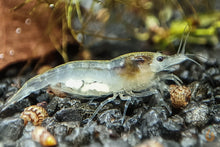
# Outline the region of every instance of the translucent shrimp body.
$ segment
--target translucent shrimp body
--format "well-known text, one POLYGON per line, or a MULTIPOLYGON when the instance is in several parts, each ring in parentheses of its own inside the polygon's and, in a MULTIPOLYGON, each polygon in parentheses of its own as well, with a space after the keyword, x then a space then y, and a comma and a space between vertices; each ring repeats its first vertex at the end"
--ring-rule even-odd
MULTIPOLYGON (((163 71, 169 71, 172 66, 180 63, 186 60, 193 60, 182 54, 178 54, 171 56, 164 55, 160 53, 146 52, 135 52, 120 56, 111 60, 103 60, 75 61, 64 64, 50 70, 27 81, 17 93, 7 101, 1 111, 3 111, 8 107, 13 104, 23 99, 35 91, 49 86, 51 88, 71 96, 78 98, 94 99, 113 94, 113 97, 111 97, 102 102, 95 112, 91 119, 93 118, 104 105, 114 100, 118 96, 123 100, 127 100, 125 108, 125 112, 131 100, 131 97, 124 97, 123 94, 126 93, 132 93, 132 91, 141 91, 146 89, 150 87, 155 84, 155 79, 161 78, 156 76, 157 73, 163 71)), ((176 80, 179 79, 175 76, 170 76, 169 80, 170 79, 176 80)))

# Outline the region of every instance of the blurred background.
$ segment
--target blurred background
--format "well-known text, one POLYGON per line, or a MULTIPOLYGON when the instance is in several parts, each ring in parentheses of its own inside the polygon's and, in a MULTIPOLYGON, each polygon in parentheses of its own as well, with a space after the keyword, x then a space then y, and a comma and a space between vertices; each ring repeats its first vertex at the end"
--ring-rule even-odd
POLYGON ((22 74, 31 66, 38 72, 44 65, 48 65, 43 71, 59 64, 74 60, 95 59, 111 59, 125 53, 137 51, 161 51, 167 54, 175 54, 180 43, 181 37, 190 32, 187 42, 186 50, 190 53, 199 54, 205 57, 212 56, 219 57, 220 43, 219 45, 220 29, 220 1, 214 0, 124 0, 30 0, 8 0, 0 2, 0 39, 0 73, 2 77, 6 76, 22 74))

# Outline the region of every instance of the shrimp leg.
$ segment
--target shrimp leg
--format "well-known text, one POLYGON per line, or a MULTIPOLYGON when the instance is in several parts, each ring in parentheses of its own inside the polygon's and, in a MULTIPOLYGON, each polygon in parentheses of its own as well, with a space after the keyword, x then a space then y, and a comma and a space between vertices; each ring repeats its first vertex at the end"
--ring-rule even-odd
POLYGON ((131 102, 131 96, 127 96, 125 97, 121 95, 120 94, 120 99, 125 100, 126 100, 125 107, 124 105, 124 110, 121 122, 123 125, 125 118, 125 117, 128 107, 131 102))
POLYGON ((96 107, 96 109, 92 116, 88 119, 87 119, 83 121, 88 123, 86 124, 90 124, 90 123, 98 113, 103 107, 104 106, 109 103, 113 101, 117 98, 118 94, 114 93, 116 94, 113 94, 113 96, 107 99, 102 102, 101 103, 98 107, 97 109, 96 107))

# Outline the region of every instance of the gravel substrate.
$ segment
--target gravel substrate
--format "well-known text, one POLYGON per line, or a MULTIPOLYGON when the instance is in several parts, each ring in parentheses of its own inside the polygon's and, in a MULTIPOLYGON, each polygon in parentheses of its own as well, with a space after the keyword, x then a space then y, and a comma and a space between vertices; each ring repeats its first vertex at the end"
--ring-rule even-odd
MULTIPOLYGON (((105 99, 89 101, 72 98, 62 98, 48 94, 45 89, 37 91, 0 114, 0 146, 35 147, 42 146, 37 142, 33 141, 30 134, 35 127, 30 121, 25 127, 23 121, 19 116, 26 106, 34 105, 45 100, 48 104, 46 108, 49 115, 43 122, 41 126, 45 127, 50 133, 54 135, 60 147, 75 146, 82 146, 97 147, 101 146, 110 147, 118 146, 123 147, 136 146, 141 147, 147 146, 158 147, 162 146, 169 147, 176 147, 181 146, 185 147, 196 146, 220 146, 220 61, 215 58, 209 57, 210 58, 202 63, 203 69, 191 62, 186 62, 181 65, 179 70, 174 73, 182 79, 184 85, 188 86, 191 90, 191 96, 190 101, 186 107, 182 108, 176 108, 172 106, 169 92, 165 91, 161 94, 145 97, 144 95, 129 106, 124 123, 121 123, 124 107, 124 102, 118 99, 114 102, 106 105, 93 120, 90 125, 83 124, 83 120, 91 116, 99 103, 105 99)), ((2 106, 6 99, 19 90, 12 84, 17 83, 18 78, 5 78, 0 81, 0 106, 2 106)), ((23 82, 28 78, 24 76, 19 79, 23 82)), ((167 84, 172 84, 169 80, 167 84)))

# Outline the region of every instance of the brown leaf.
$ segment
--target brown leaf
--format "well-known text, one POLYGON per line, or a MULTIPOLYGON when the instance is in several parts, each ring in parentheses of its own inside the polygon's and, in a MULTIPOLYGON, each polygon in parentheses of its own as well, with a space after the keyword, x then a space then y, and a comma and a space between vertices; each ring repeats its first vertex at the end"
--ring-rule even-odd
POLYGON ((45 5, 41 5, 33 10, 33 5, 34 7, 36 1, 26 4, 22 7, 14 11, 13 8, 19 5, 23 1, 11 0, 4 0, 0 2, 0 59, 0 71, 8 65, 20 61, 41 57, 47 54, 55 49, 49 38, 48 34, 46 32, 48 25, 49 18, 52 11, 49 7, 45 5))

